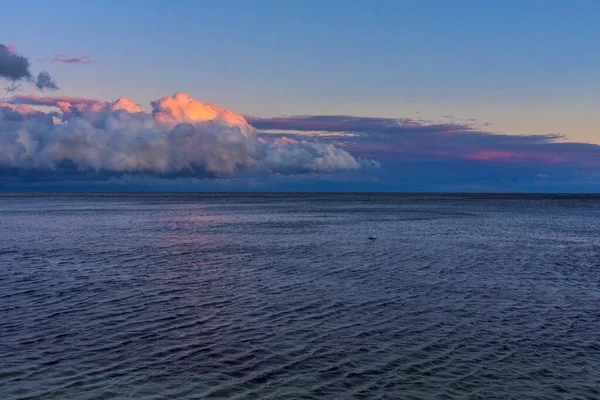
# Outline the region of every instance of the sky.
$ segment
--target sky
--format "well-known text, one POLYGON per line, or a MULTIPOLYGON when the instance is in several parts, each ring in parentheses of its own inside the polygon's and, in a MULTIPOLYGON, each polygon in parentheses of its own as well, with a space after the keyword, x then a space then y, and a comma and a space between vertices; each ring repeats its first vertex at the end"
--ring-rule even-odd
POLYGON ((600 0, 409 1, 172 1, 36 1, 3 3, 0 45, 0 127, 0 189, 197 190, 385 191, 600 192, 600 54, 597 50, 600 33, 600 0), (19 58, 29 61, 17 80, 14 76, 19 58), (179 138, 182 126, 194 131, 179 138), (171 120, 160 119, 165 112, 171 120))

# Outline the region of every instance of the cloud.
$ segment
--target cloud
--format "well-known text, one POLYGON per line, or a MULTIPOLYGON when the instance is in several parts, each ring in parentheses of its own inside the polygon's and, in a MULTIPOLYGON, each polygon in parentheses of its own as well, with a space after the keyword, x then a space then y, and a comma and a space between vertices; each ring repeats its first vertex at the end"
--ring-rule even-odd
POLYGON ((53 187, 88 187, 94 182, 104 182, 97 187, 116 188, 129 185, 172 188, 180 183, 191 190, 206 188, 220 190, 217 181, 249 190, 253 187, 263 190, 428 191, 600 191, 600 145, 559 141, 566 138, 559 134, 533 135, 510 135, 485 131, 475 123, 457 123, 457 118, 444 122, 398 118, 335 116, 308 116, 277 118, 246 118, 222 107, 199 102, 182 93, 151 101, 151 111, 147 112, 134 102, 123 97, 110 103, 75 97, 15 96, 0 105, 0 186, 9 182, 15 187, 53 187), (36 105, 57 108, 46 112, 38 111, 36 105))
POLYGON ((524 160, 532 161, 533 160, 543 163, 561 163, 567 160, 557 155, 547 154, 539 154, 528 152, 518 151, 506 151, 484 150, 480 150, 473 153, 465 154, 462 158, 471 160, 484 161, 494 161, 517 162, 524 160))
POLYGON ((69 180, 100 180, 118 176, 137 174, 163 178, 194 177, 229 177, 252 174, 257 175, 315 173, 358 170, 372 167, 375 162, 356 158, 346 151, 330 144, 303 140, 274 138, 270 140, 256 137, 256 130, 242 116, 222 107, 202 103, 182 93, 152 101, 152 113, 144 112, 141 107, 130 100, 121 98, 113 102, 101 102, 76 98, 58 97, 15 96, 10 102, 0 103, 0 174, 10 180, 46 180, 50 179, 69 180), (58 106, 60 121, 55 121, 56 112, 46 113, 32 109, 30 105, 58 106))
POLYGON ((56 83, 47 72, 43 71, 45 72, 40 72, 37 77, 36 82, 35 84, 38 89, 43 90, 47 89, 48 90, 58 90, 59 88, 56 83))
POLYGON ((32 95, 16 95, 11 98, 10 102, 14 104, 23 104, 41 106, 50 106, 59 107, 59 103, 69 103, 70 105, 77 104, 91 104, 102 103, 96 100, 81 98, 64 96, 58 97, 44 97, 32 95))
MULTIPOLYGON (((350 132, 323 131, 314 130, 308 131, 287 129, 289 130, 285 130, 286 134, 297 136, 312 137, 323 137, 331 139, 337 137, 353 137, 358 135, 350 132)), ((263 129, 259 131, 263 135, 270 135, 268 134, 277 135, 281 135, 283 131, 275 129, 263 129)))
POLYGON ((52 123, 52 116, 34 109, 27 105, 12 104, 10 103, 0 101, 0 121, 17 122, 24 122, 29 121, 33 123, 46 124, 52 123))
MULTIPOLYGON (((384 159, 409 159, 413 158, 448 159, 456 158, 488 162, 512 162, 516 161, 559 162, 579 157, 571 153, 566 143, 556 143, 565 136, 557 134, 537 135, 507 135, 478 130, 468 124, 444 123, 407 119, 343 116, 301 116, 282 118, 247 118, 261 133, 263 130, 271 136, 285 135, 293 137, 310 136, 312 132, 317 132, 320 137, 331 140, 356 153, 384 159), (335 134, 328 137, 321 132, 330 132, 335 134)), ((600 146, 583 144, 589 150, 595 152, 600 146)))
POLYGON ((425 124, 424 121, 407 118, 395 118, 361 117, 339 115, 329 116, 312 116, 307 116, 282 117, 278 118, 263 118, 247 117, 249 122, 258 129, 275 130, 292 130, 313 131, 346 132, 377 133, 381 134, 414 131, 445 131, 466 130, 470 129, 470 125, 462 124, 449 124, 445 123, 433 124, 425 124))
POLYGON ((0 43, 0 77, 4 78, 13 82, 25 79, 31 78, 31 74, 29 70, 30 65, 28 59, 24 57, 14 53, 14 47, 10 48, 0 43))
POLYGON ((59 88, 47 72, 40 72, 35 79, 30 70, 30 64, 28 59, 22 55, 16 54, 14 46, 6 46, 0 43, 0 78, 7 80, 10 85, 6 91, 13 91, 19 88, 20 82, 32 82, 39 90, 56 90, 59 88))
POLYGON ((52 60, 53 63, 77 64, 96 64, 97 62, 93 60, 88 56, 86 55, 79 57, 71 57, 67 54, 62 53, 64 54, 59 54, 55 56, 52 60))
POLYGON ((310 137, 315 131, 321 142, 333 144, 357 157, 378 159, 387 167, 379 172, 380 183, 376 190, 456 190, 460 188, 475 187, 493 189, 504 188, 509 191, 526 190, 541 185, 548 190, 554 190, 558 187, 600 187, 600 146, 596 144, 565 142, 565 136, 560 134, 530 135, 510 135, 485 131, 475 124, 461 124, 407 119, 343 116, 305 116, 278 118, 247 118, 257 128, 259 137, 286 137, 296 139, 310 137), (322 132, 335 133, 327 137, 322 132))

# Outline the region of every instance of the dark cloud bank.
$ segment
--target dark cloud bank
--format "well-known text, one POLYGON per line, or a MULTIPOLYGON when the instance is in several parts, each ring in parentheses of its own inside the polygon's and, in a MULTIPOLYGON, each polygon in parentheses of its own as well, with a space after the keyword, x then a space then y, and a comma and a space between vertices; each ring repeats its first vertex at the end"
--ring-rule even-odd
POLYGON ((304 137, 311 132, 319 132, 320 139, 338 145, 358 157, 373 158, 381 161, 385 168, 377 172, 378 181, 356 184, 360 188, 368 187, 375 190, 428 191, 509 191, 600 192, 600 148, 597 144, 565 142, 562 134, 530 135, 511 135, 482 131, 470 124, 434 123, 409 119, 399 119, 335 115, 331 116, 300 116, 280 118, 248 118, 249 123, 270 136, 304 137))

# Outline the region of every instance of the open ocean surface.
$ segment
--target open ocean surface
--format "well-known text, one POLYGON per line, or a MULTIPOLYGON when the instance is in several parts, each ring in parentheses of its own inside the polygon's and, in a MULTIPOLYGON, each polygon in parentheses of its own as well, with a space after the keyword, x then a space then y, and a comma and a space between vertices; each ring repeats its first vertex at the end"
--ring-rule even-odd
POLYGON ((0 193, 0 399, 193 399, 198 398, 249 399, 600 399, 600 196, 316 194, 18 194, 0 193))

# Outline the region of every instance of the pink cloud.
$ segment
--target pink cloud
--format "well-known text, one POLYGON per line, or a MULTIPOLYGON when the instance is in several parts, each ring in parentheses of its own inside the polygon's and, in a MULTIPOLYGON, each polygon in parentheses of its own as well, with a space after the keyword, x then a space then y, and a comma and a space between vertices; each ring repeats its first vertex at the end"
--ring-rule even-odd
POLYGON ((79 57, 69 57, 69 55, 64 53, 63 53, 56 55, 52 60, 53 63, 60 62, 58 63, 74 64, 97 64, 97 62, 93 60, 88 56, 86 55, 79 57))
POLYGON ((188 96, 184 93, 178 92, 172 96, 168 96, 151 102, 154 118, 163 125, 170 125, 174 126, 180 123, 190 123, 220 120, 232 126, 238 126, 245 132, 250 132, 250 127, 244 117, 225 108, 211 104, 205 104, 188 96))
POLYGON ((527 160, 550 164, 555 163, 561 163, 567 161, 566 159, 555 154, 543 153, 535 153, 527 152, 529 153, 518 152, 500 151, 482 150, 477 152, 464 155, 461 157, 464 159, 487 162, 494 161, 508 161, 527 160))
POLYGON ((7 47, 9 52, 14 53, 16 52, 16 47, 14 45, 10 44, 8 44, 7 47))
POLYGON ((106 111, 114 111, 123 110, 132 113, 137 113, 142 112, 141 107, 132 101, 123 97, 119 98, 114 102, 103 102, 95 100, 75 97, 62 96, 56 97, 43 97, 32 95, 17 95, 10 100, 14 104, 18 104, 55 107, 59 108, 67 118, 83 113, 98 113, 106 111))
POLYGON ((521 158, 523 155, 519 153, 515 153, 504 151, 495 151, 484 150, 474 153, 465 155, 463 158, 473 160, 481 161, 485 161, 504 160, 512 158, 521 158))
POLYGON ((24 104, 13 104, 6 102, 4 102, 0 101, 0 107, 4 107, 8 108, 13 111, 17 112, 23 115, 33 115, 37 113, 37 111, 33 109, 29 106, 24 104))

